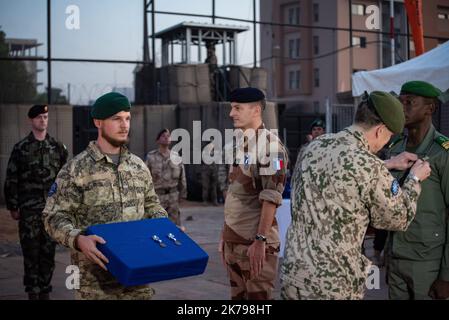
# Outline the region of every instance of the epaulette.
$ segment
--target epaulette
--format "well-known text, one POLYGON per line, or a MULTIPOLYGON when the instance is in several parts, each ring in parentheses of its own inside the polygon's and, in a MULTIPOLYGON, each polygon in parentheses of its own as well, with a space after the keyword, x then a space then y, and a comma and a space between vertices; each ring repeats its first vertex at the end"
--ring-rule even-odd
POLYGON ((449 150, 449 138, 445 136, 441 135, 441 136, 436 137, 434 141, 444 149, 447 151, 449 150))
POLYGON ((387 149, 391 149, 393 147, 402 140, 403 140, 404 136, 401 134, 397 134, 399 135, 396 135, 392 138, 387 146, 387 149))

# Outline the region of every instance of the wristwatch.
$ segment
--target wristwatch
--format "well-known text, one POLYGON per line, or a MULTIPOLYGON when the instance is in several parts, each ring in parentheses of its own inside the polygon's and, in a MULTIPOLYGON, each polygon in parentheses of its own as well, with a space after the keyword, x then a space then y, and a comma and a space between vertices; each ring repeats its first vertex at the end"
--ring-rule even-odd
POLYGON ((415 175, 411 172, 408 174, 408 178, 409 178, 413 180, 418 183, 420 182, 420 179, 415 175))
POLYGON ((265 242, 267 241, 267 239, 264 235, 258 234, 255 236, 255 240, 257 240, 265 242))

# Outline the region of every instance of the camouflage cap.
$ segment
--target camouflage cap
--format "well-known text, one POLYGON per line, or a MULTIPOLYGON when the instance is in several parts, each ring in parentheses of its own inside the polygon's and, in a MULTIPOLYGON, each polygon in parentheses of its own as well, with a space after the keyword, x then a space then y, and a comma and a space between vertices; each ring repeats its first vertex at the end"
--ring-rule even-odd
POLYGON ((105 94, 98 98, 95 102, 91 110, 91 114, 92 118, 101 120, 106 119, 119 112, 124 111, 130 111, 131 105, 127 97, 119 93, 115 92, 112 92, 105 94))
POLYGON ((367 100, 368 105, 371 105, 377 112, 382 121, 387 127, 391 131, 394 133, 401 133, 403 130, 405 122, 405 117, 402 104, 398 99, 391 94, 386 92, 378 91, 372 91, 367 100))
POLYGON ((402 87, 401 88, 401 94, 411 94, 424 97, 431 98, 438 98, 442 93, 442 91, 431 84, 427 82, 421 81, 411 81, 404 83, 402 87))

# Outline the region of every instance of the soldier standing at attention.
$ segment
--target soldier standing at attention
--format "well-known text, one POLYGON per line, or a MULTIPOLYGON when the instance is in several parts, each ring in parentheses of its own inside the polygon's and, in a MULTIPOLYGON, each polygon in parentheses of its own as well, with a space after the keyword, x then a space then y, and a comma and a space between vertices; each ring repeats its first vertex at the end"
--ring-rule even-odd
MULTIPOLYGON (((429 178, 422 182, 422 192, 418 199, 418 206, 416 216, 406 231, 391 233, 386 249, 388 265, 388 275, 389 295, 390 299, 449 299, 449 225, 448 221, 449 207, 449 139, 437 131, 432 124, 432 116, 440 104, 438 97, 443 93, 429 83, 421 81, 409 81, 402 86, 399 98, 403 105, 405 114, 405 126, 408 130, 408 134, 401 136, 395 140, 390 152, 393 156, 405 151, 414 153, 420 158, 428 158, 432 171, 429 178)), ((403 171, 392 171, 393 175, 401 182, 407 173, 403 171)))
POLYGON ((171 142, 170 137, 170 130, 164 129, 159 132, 156 140, 159 148, 148 153, 146 157, 146 163, 152 175, 155 191, 159 198, 162 207, 166 210, 171 221, 180 227, 185 230, 181 223, 179 204, 180 199, 187 199, 187 191, 185 169, 181 161, 182 160, 178 153, 170 150, 169 147, 171 142))
POLYGON ((19 220, 19 234, 24 260, 24 276, 23 281, 30 300, 49 300, 49 294, 52 290, 51 281, 54 269, 55 243, 45 231, 42 221, 42 212, 44 208, 48 192, 58 173, 67 160, 68 152, 65 146, 47 134, 48 120, 48 105, 35 105, 28 111, 31 127, 31 133, 15 145, 8 163, 6 180, 4 189, 7 208, 14 220, 19 220))
POLYGON ((262 121, 262 115, 265 105, 265 96, 261 90, 254 88, 243 88, 234 90, 231 94, 231 109, 230 116, 233 120, 234 126, 245 138, 234 147, 234 163, 230 166, 229 179, 229 186, 226 196, 224 210, 225 222, 219 249, 226 265, 230 282, 232 300, 257 300, 272 299, 272 292, 277 273, 278 255, 280 243, 278 227, 275 216, 276 210, 282 203, 282 194, 285 185, 288 154, 278 137, 266 129, 262 121), (256 153, 251 152, 258 144, 256 153), (238 157, 238 153, 243 155, 243 159, 238 157), (262 158, 268 156, 266 160, 262 158))
POLYGON ((375 155, 390 139, 393 134, 402 132, 405 120, 402 106, 398 100, 389 93, 374 91, 370 95, 366 94, 358 107, 355 117, 355 124, 335 134, 324 135, 312 141, 302 154, 292 176, 292 222, 288 229, 284 259, 281 269, 281 295, 283 299, 363 299, 365 284, 371 262, 360 253, 365 233, 369 224, 376 228, 394 230, 405 230, 415 217, 417 200, 421 190, 420 182, 428 177, 431 170, 428 162, 419 160, 412 166, 409 174, 402 188, 394 177, 389 173, 388 169, 407 169, 417 157, 408 153, 404 153, 384 162, 375 155))
POLYGON ((166 217, 167 214, 160 204, 154 189, 150 172, 144 162, 125 147, 130 127, 131 105, 126 97, 118 93, 110 92, 97 99, 91 110, 91 115, 98 130, 98 137, 96 141, 91 141, 85 150, 76 156, 63 167, 57 177, 56 181, 51 188, 44 211, 44 223, 47 231, 58 243, 71 248, 71 263, 80 269, 80 288, 75 291, 75 299, 150 299, 154 293, 153 289, 146 285, 126 287, 122 286, 106 269, 107 258, 96 247, 97 243, 105 243, 104 239, 95 235, 84 236, 84 230, 91 225, 154 218, 166 217))

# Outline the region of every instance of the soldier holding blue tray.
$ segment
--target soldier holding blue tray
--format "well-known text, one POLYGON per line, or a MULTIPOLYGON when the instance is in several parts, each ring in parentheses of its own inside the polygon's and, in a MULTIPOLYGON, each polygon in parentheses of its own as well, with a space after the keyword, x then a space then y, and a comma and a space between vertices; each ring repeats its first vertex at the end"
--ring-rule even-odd
POLYGON ((150 299, 155 291, 147 285, 124 287, 107 271, 108 260, 96 247, 97 243, 105 243, 104 239, 95 235, 84 236, 85 228, 97 224, 167 217, 167 212, 163 209, 155 192, 150 172, 144 162, 125 147, 130 129, 131 105, 126 97, 118 93, 110 92, 97 99, 91 111, 91 115, 98 130, 98 139, 89 143, 87 148, 64 166, 59 173, 55 182, 51 188, 43 215, 45 229, 57 242, 72 249, 71 256, 72 264, 80 268, 80 287, 74 295, 78 299, 150 299))

